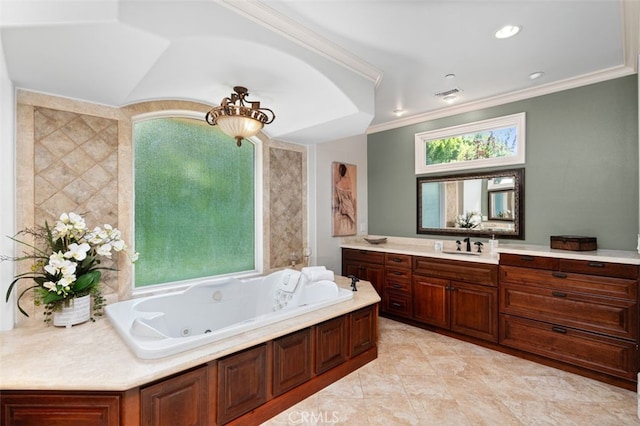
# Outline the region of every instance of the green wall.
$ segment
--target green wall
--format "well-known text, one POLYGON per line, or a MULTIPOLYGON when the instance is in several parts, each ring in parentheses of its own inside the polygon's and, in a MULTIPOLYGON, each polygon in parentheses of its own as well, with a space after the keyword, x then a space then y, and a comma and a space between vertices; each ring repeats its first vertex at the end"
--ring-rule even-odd
MULTIPOLYGON (((637 74, 626 77, 547 95, 368 135, 368 228, 370 234, 407 237, 436 238, 435 235, 416 235, 416 177, 414 173, 414 133, 522 112, 526 112, 525 214, 524 222, 525 243, 548 245, 550 235, 581 235, 597 237, 599 248, 636 250, 638 227, 638 101, 637 74)), ((504 243, 522 241, 504 239, 504 243)))

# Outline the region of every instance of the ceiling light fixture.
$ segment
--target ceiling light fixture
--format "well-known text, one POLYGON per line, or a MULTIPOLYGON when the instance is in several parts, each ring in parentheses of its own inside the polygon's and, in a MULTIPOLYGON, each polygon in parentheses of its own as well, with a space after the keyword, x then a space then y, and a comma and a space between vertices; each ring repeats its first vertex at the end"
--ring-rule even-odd
POLYGON ((405 110, 401 108, 399 108, 392 111, 394 115, 396 115, 398 117, 402 116, 405 112, 405 110))
POLYGON ((532 80, 538 79, 542 77, 545 73, 541 71, 537 71, 539 72, 534 72, 529 75, 529 78, 532 80))
POLYGON ((250 101, 245 99, 249 94, 247 88, 240 86, 235 86, 230 97, 223 98, 219 107, 214 107, 206 114, 205 119, 207 123, 213 126, 218 125, 224 133, 236 139, 238 148, 240 147, 243 139, 254 136, 262 129, 265 124, 270 124, 275 118, 273 111, 267 108, 260 108, 260 101, 250 101), (245 101, 251 105, 246 106, 245 101))
POLYGON ((495 32, 494 36, 499 39, 504 39, 512 37, 519 33, 521 29, 521 27, 516 25, 506 25, 501 28, 495 32))

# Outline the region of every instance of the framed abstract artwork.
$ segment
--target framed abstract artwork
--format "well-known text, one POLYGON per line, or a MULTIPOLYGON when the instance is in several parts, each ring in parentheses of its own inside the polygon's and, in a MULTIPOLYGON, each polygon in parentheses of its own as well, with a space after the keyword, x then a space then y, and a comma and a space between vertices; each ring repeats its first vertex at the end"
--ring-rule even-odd
POLYGON ((332 162, 332 236, 343 236, 356 235, 357 231, 357 170, 355 165, 338 162, 332 162))

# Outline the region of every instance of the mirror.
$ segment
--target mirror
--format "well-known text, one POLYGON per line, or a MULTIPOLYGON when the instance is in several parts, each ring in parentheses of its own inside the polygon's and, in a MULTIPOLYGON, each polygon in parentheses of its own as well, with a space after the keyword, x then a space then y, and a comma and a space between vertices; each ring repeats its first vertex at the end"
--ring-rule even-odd
POLYGON ((523 219, 524 181, 524 168, 490 172, 417 178, 417 234, 490 236, 494 234, 498 238, 524 239, 523 219))

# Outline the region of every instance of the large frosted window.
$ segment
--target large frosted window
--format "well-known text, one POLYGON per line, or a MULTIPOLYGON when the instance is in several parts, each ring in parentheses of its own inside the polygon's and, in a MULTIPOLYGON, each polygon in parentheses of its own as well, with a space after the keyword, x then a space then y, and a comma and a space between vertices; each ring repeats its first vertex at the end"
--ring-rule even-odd
POLYGON ((256 147, 246 140, 239 149, 233 139, 201 120, 186 118, 164 117, 144 120, 134 124, 135 174, 135 248, 141 255, 135 266, 135 286, 139 287, 203 277, 255 270, 255 175, 256 147))

